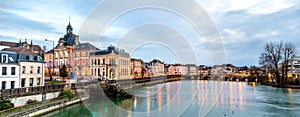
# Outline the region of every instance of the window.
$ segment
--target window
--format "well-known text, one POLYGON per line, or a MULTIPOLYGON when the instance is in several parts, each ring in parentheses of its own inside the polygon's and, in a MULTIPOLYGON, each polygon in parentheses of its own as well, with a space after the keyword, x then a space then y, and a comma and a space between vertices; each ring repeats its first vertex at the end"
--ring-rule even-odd
POLYGON ((6 81, 2 81, 2 90, 5 90, 6 88, 6 81))
POLYGON ((39 76, 37 79, 37 85, 40 85, 41 78, 39 76))
POLYGON ((2 67, 2 75, 7 75, 7 67, 2 67))
POLYGON ((26 66, 22 66, 22 74, 25 74, 26 70, 26 66))
POLYGON ((15 72, 16 68, 15 67, 11 67, 11 75, 16 75, 15 72))
POLYGON ((30 66, 30 72, 32 75, 33 71, 33 66, 30 66))
POLYGON ((11 89, 14 89, 15 87, 15 81, 11 81, 11 89))
POLYGON ((100 68, 98 68, 98 76, 100 76, 100 68))
POLYGON ((42 67, 38 67, 37 69, 37 73, 40 74, 41 68, 42 67))
POLYGON ((32 87, 33 85, 33 78, 30 78, 29 82, 29 86, 32 87))
POLYGON ((86 56, 89 56, 89 54, 90 53, 86 52, 86 56))
MULTIPOLYGON (((100 59, 98 59, 98 65, 100 65, 100 59)), ((96 61, 95 60, 95 62, 96 62, 96 61)))
POLYGON ((2 54, 2 63, 8 63, 8 55, 6 54, 2 54))
POLYGON ((33 61, 34 56, 30 55, 29 56, 29 60, 32 61, 33 61))
POLYGON ((25 87, 26 79, 27 78, 22 78, 21 83, 21 87, 25 87))
POLYGON ((102 64, 105 64, 105 60, 104 58, 102 64))

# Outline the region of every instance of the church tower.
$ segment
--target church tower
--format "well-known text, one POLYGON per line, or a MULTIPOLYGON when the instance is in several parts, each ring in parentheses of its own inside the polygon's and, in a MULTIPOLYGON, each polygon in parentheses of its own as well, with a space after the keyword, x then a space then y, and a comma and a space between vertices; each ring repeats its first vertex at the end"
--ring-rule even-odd
POLYGON ((70 20, 69 23, 67 27, 66 28, 66 34, 68 35, 72 35, 73 33, 73 29, 70 23, 70 20))

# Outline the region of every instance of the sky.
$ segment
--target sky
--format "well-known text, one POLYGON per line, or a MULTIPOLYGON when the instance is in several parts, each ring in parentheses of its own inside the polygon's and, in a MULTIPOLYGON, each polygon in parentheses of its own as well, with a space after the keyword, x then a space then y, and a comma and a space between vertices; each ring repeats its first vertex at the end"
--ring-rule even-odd
MULTIPOLYGON (((191 5, 191 8, 183 7, 188 3, 170 3, 171 6, 184 8, 184 14, 177 14, 169 9, 145 7, 128 11, 124 11, 116 17, 112 16, 120 9, 131 4, 125 4, 121 2, 114 2, 111 7, 101 0, 50 0, 29 0, 25 1, 17 0, 10 0, 8 1, 0 1, 0 40, 19 42, 20 39, 30 41, 41 46, 46 46, 49 51, 52 47, 52 43, 43 41, 46 39, 56 41, 65 34, 67 25, 70 21, 75 33, 80 36, 80 42, 88 42, 96 46, 101 49, 106 49, 107 46, 112 45, 119 47, 130 53, 131 57, 136 58, 140 58, 145 61, 149 61, 155 58, 159 59, 167 63, 182 63, 186 64, 190 63, 197 64, 212 65, 216 63, 214 58, 220 59, 224 59, 223 63, 231 63, 237 66, 243 66, 258 65, 258 58, 263 49, 264 44, 271 41, 287 41, 295 43, 296 47, 300 44, 300 2, 297 0, 253 0, 249 1, 233 0, 197 0, 193 1, 207 14, 202 14, 203 17, 198 17, 198 22, 203 23, 207 20, 212 21, 217 30, 221 40, 217 42, 212 39, 213 37, 210 32, 213 29, 207 28, 197 30, 191 19, 185 19, 185 15, 201 13, 203 12, 191 5), (223 43, 218 49, 212 47, 212 43, 223 43), (224 54, 225 58, 212 55, 215 53, 224 54), (114 17, 114 19, 107 22, 110 17, 114 17), (104 31, 98 27, 105 27, 104 31)), ((300 49, 298 46, 296 55, 300 55, 300 49)))

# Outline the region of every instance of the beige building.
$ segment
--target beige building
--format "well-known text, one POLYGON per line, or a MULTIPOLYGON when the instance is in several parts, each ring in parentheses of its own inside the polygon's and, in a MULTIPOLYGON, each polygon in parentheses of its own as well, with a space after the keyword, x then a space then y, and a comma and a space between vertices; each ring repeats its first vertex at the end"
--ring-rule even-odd
POLYGON ((42 57, 36 55, 24 54, 20 54, 19 56, 20 74, 20 79, 19 84, 20 82, 20 87, 29 87, 40 86, 44 86, 44 62, 42 58, 42 57))
POLYGON ((167 71, 167 75, 187 75, 188 73, 188 68, 186 66, 179 64, 174 64, 172 65, 170 64, 166 66, 166 71, 167 69, 166 73, 167 71))
POLYGON ((143 63, 144 62, 140 59, 131 59, 131 74, 133 79, 142 78, 143 78, 144 73, 142 73, 143 71, 143 67, 142 69, 143 63))
POLYGON ((155 59, 151 61, 150 61, 147 67, 150 69, 150 73, 152 77, 161 76, 165 75, 165 68, 164 63, 159 60, 155 59))
POLYGON ((124 50, 118 49, 113 46, 110 46, 106 49, 108 50, 102 50, 90 53, 90 60, 92 64, 90 67, 91 75, 92 73, 92 78, 111 79, 117 80, 126 79, 131 79, 131 72, 130 67, 131 69, 130 61, 130 57, 129 53, 125 52, 124 50))
POLYGON ((45 66, 46 73, 47 77, 51 72, 48 71, 51 70, 52 72, 52 65, 54 64, 54 68, 55 76, 58 77, 59 73, 59 69, 62 65, 66 65, 67 66, 69 70, 73 70, 74 62, 74 55, 73 51, 75 47, 79 44, 79 36, 74 34, 73 33, 73 29, 70 23, 70 21, 66 28, 66 33, 64 36, 64 37, 59 38, 58 45, 53 49, 49 51, 44 54, 45 62, 47 63, 45 66), (53 61, 53 53, 54 55, 54 63, 51 61, 53 61))

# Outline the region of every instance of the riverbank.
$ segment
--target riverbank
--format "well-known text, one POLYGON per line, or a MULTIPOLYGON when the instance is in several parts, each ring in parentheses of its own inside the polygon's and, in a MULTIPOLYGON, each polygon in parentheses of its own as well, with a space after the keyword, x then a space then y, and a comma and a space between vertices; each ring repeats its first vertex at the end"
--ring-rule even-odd
POLYGON ((298 85, 284 85, 284 86, 279 84, 267 83, 263 83, 263 82, 260 84, 270 86, 278 88, 287 88, 296 89, 300 89, 300 86, 298 85))

